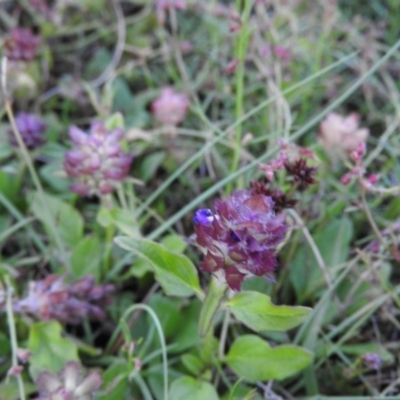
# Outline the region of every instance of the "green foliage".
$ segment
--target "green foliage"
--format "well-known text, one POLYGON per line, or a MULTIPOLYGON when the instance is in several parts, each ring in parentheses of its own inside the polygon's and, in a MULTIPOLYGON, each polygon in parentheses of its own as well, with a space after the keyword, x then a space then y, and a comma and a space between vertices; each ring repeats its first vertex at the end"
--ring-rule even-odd
POLYGON ((196 294, 202 298, 203 294, 200 286, 196 269, 190 260, 186 256, 176 253, 168 251, 165 247, 149 240, 143 239, 134 239, 127 237, 116 237, 115 243, 126 250, 130 251, 137 255, 146 259, 151 265, 155 274, 155 278, 160 284, 167 295, 186 297, 196 294))
POLYGON ((171 399, 180 400, 185 400, 189 398, 195 400, 218 400, 219 398, 216 391, 213 386, 209 383, 202 381, 196 379, 188 376, 176 379, 172 384, 169 395, 171 399))
POLYGON ((30 328, 27 348, 32 352, 30 359, 30 371, 32 376, 36 378, 40 372, 46 370, 54 373, 60 371, 64 366, 67 361, 78 361, 78 348, 72 341, 66 338, 62 337, 62 326, 56 321, 50 322, 38 322, 33 324, 30 328))
MULTIPOLYGON (((334 219, 325 224, 321 231, 316 233, 314 237, 315 244, 319 251, 329 274, 333 277, 336 273, 337 267, 346 260, 349 252, 351 239, 353 235, 351 222, 348 218, 344 217, 340 219, 334 219)), ((325 283, 323 274, 310 247, 306 245, 299 247, 291 263, 291 273, 290 278, 295 290, 299 302, 302 303, 307 299, 314 296, 321 290, 325 283)))
MULTIPOLYGON (((396 337, 400 304, 399 273, 399 140, 398 103, 400 96, 398 22, 400 1, 366 2, 343 0, 336 2, 287 1, 283 2, 225 1, 187 2, 185 10, 175 5, 166 10, 156 1, 75 0, 67 2, 45 1, 50 11, 36 10, 37 2, 9 2, 1 11, 3 52, 7 56, 10 28, 24 26, 39 34, 41 42, 34 61, 8 62, 2 76, 3 96, 0 129, 0 313, 0 399, 8 400, 37 397, 34 380, 41 371, 59 372, 70 359, 80 361, 85 368, 98 370, 104 382, 100 391, 91 397, 104 400, 127 399, 166 400, 186 399, 257 400, 282 397, 323 399, 331 397, 366 399, 399 394, 396 337), (274 284, 260 276, 244 281, 240 294, 226 289, 222 273, 211 276, 197 268, 205 253, 194 245, 192 216, 198 208, 213 208, 214 201, 264 178, 264 167, 285 147, 290 161, 296 151, 292 143, 312 151, 318 183, 302 190, 284 168, 265 182, 269 190, 279 189, 298 201, 291 211, 284 211, 289 230, 285 243, 279 250, 274 284), (72 192, 64 166, 65 152, 74 148, 67 131, 72 124, 85 131, 93 120, 104 121, 108 129, 123 128, 122 149, 134 157, 128 176, 111 194, 83 198, 72 192), (84 319, 78 326, 45 320, 18 307, 20 298, 41 308, 58 306, 53 300, 70 296, 68 284, 92 274, 99 286, 88 296, 93 303, 105 284, 115 288, 105 321, 84 319), (34 113, 47 124, 43 146, 26 151, 11 144, 10 123, 19 112, 34 113), (153 102, 167 85, 188 98, 188 113, 179 124, 162 123, 154 114, 153 102), (348 144, 356 139, 357 131, 351 132, 349 119, 327 139, 320 124, 332 111, 344 117, 358 113, 359 127, 369 129, 366 154, 359 160, 348 144), (7 377, 17 347, 33 351, 20 376, 7 377), (56 287, 42 288, 38 282, 54 273, 65 275, 67 288, 61 296, 56 287), (4 281, 13 283, 12 306, 16 324, 10 318, 4 281), (369 368, 363 357, 372 352, 382 361, 378 369, 369 368), (368 175, 379 174, 379 182, 369 185, 368 175), (345 174, 350 172, 351 182, 343 184, 345 174)), ((229 248, 214 246, 229 263, 229 248)), ((164 116, 173 115, 174 101, 169 101, 164 116)))
POLYGON ((257 292, 243 292, 236 295, 223 305, 230 308, 235 317, 241 322, 250 328, 258 332, 265 331, 286 331, 302 323, 312 310, 306 307, 302 307, 276 306, 272 304, 270 297, 257 292))
POLYGON ((102 246, 100 240, 96 237, 92 237, 85 237, 76 245, 72 251, 70 259, 71 266, 74 278, 78 279, 88 275, 93 275, 98 281, 101 274, 102 246))
POLYGON ((55 241, 54 235, 58 233, 63 244, 69 248, 72 248, 79 244, 83 236, 83 228, 84 224, 82 216, 74 207, 54 196, 35 192, 31 194, 29 202, 33 213, 41 222, 49 238, 53 241, 55 241))
POLYGON ((245 335, 235 340, 228 353, 225 360, 228 365, 239 377, 251 382, 263 381, 271 379, 281 380, 291 376, 299 372, 306 367, 312 362, 313 357, 312 353, 305 349, 291 345, 284 345, 271 348, 268 343, 257 336, 253 335, 245 335))

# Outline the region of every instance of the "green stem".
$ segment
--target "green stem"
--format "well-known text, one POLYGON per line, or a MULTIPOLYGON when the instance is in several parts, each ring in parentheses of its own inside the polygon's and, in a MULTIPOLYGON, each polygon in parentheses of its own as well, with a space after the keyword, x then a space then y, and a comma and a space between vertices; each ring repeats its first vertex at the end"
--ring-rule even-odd
MULTIPOLYGON (((12 130, 21 152, 23 158, 27 166, 35 186, 39 194, 40 200, 44 209, 48 208, 45 200, 43 188, 37 174, 31 158, 28 151, 26 146, 17 127, 9 98, 5 95, 5 107, 7 115, 11 125, 12 130)), ((51 221, 50 226, 57 246, 61 255, 61 259, 64 263, 68 270, 71 271, 71 268, 62 243, 61 239, 57 230, 55 222, 52 216, 48 219, 51 221)), ((3 63, 3 68, 5 68, 4 65, 6 63, 3 63)), ((6 73, 3 70, 2 73, 6 73)))
POLYGON ((221 331, 219 346, 219 350, 218 355, 221 360, 224 356, 225 347, 227 336, 230 320, 230 311, 228 308, 225 312, 225 315, 221 331))
MULTIPOLYGON (((121 318, 121 321, 125 321, 131 313, 132 314, 135 310, 141 309, 145 311, 149 314, 153 321, 158 333, 160 341, 162 353, 163 363, 164 389, 164 395, 163 400, 168 400, 168 368, 167 351, 165 339, 162 327, 160 322, 155 312, 148 306, 144 304, 134 304, 125 311, 121 318)), ((117 327, 112 336, 107 347, 106 352, 111 345, 117 337, 121 329, 121 322, 117 327)))
MULTIPOLYGON (((12 303, 12 298, 13 288, 11 284, 8 276, 5 277, 6 281, 7 292, 6 303, 6 308, 8 325, 12 352, 12 367, 17 367, 18 365, 17 351, 18 347, 17 340, 13 310, 12 303)), ((17 373, 16 377, 18 385, 20 400, 25 400, 25 394, 24 387, 21 375, 17 373)))
MULTIPOLYGON (((235 74, 235 86, 236 90, 235 103, 235 117, 238 121, 243 115, 244 87, 244 72, 245 60, 249 38, 248 24, 251 8, 253 1, 251 0, 245 0, 244 10, 242 18, 242 25, 240 33, 237 39, 235 53, 238 64, 235 74)), ((242 124, 238 124, 235 131, 235 140, 234 138, 235 145, 231 170, 232 172, 236 171, 239 165, 241 148, 242 128, 242 124)), ((227 187, 227 194, 232 190, 232 183, 231 181, 227 187)), ((237 6, 240 6, 240 1, 237 1, 237 6)), ((241 184, 238 183, 238 189, 241 184)))

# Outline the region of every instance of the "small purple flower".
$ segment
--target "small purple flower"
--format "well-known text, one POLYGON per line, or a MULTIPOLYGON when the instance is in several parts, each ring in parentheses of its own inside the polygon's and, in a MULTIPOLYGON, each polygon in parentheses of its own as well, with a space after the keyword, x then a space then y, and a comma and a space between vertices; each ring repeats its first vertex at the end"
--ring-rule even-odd
POLYGON ((41 372, 35 382, 39 392, 39 396, 34 400, 51 400, 55 399, 66 400, 83 400, 92 399, 96 392, 101 386, 103 381, 99 372, 95 371, 90 372, 84 379, 82 375, 82 367, 77 361, 68 361, 63 370, 56 375, 47 371, 41 372))
POLYGON ((229 287, 234 290, 240 290, 241 284, 245 278, 253 276, 270 276, 277 264, 275 253, 276 246, 283 240, 287 228, 284 222, 283 215, 276 216, 274 210, 274 203, 271 197, 245 190, 235 191, 235 192, 225 200, 216 200, 215 205, 215 213, 207 209, 202 209, 197 211, 194 218, 197 244, 203 249, 205 256, 200 266, 204 271, 212 273, 226 281, 229 287))
MULTIPOLYGON (((17 128, 21 135, 22 139, 29 150, 33 150, 43 145, 45 141, 44 137, 44 133, 47 127, 45 123, 33 114, 24 113, 20 113, 15 117, 15 121, 17 128)), ((14 146, 18 146, 14 133, 10 128, 8 132, 11 144, 14 146)))
POLYGON ((26 28, 13 28, 9 36, 5 39, 4 46, 6 50, 6 55, 9 60, 14 61, 31 61, 36 58, 37 53, 37 49, 39 45, 40 41, 40 37, 33 34, 31 30, 26 28))
POLYGON ((104 308, 113 301, 109 294, 114 290, 113 285, 96 285, 92 276, 88 276, 69 284, 65 282, 63 276, 51 275, 43 280, 30 282, 29 289, 27 297, 14 303, 14 311, 17 313, 25 313, 35 315, 42 320, 49 320, 53 319, 63 322, 74 324, 80 323, 87 318, 92 318, 102 320, 105 318, 104 308))
POLYGON ((379 369, 382 363, 382 359, 381 358, 378 354, 373 352, 370 352, 363 355, 362 358, 363 363, 369 368, 372 369, 379 369))
POLYGON ((175 92, 171 87, 167 87, 162 90, 160 95, 157 99, 152 102, 151 107, 152 112, 157 120, 161 123, 165 125, 175 126, 184 120, 186 115, 189 104, 187 97, 185 94, 175 92))
POLYGON ((118 183, 124 180, 128 174, 133 156, 123 152, 120 143, 123 137, 123 131, 117 128, 111 131, 107 131, 103 122, 96 121, 92 123, 89 135, 75 126, 71 126, 69 130, 69 136, 75 147, 66 153, 65 158, 64 167, 69 177, 76 179, 76 182, 71 186, 71 190, 82 196, 93 195, 104 195, 112 192, 118 183))

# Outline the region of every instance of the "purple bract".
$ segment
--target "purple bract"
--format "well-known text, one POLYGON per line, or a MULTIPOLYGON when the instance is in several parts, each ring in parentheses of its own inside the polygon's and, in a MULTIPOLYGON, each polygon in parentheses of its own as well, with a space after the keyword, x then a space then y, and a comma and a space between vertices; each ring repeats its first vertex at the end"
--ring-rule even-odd
POLYGON ((65 282, 63 276, 51 275, 43 280, 30 282, 29 289, 27 297, 14 303, 14 311, 17 313, 25 313, 35 315, 42 320, 50 320, 54 319, 63 322, 75 324, 80 323, 87 318, 92 318, 102 320, 106 317, 104 309, 112 300, 110 294, 115 288, 111 285, 96 285, 92 276, 88 276, 69 284, 65 282))
POLYGON ((205 256, 200 266, 204 271, 209 272, 225 280, 229 287, 234 290, 240 290, 241 284, 244 279, 251 276, 270 276, 277 264, 275 253, 276 246, 283 240, 287 229, 283 215, 276 215, 273 209, 274 205, 272 198, 261 194, 256 194, 247 190, 240 190, 235 192, 225 200, 216 200, 215 205, 215 213, 207 209, 197 210, 194 219, 197 244, 204 250, 205 256))

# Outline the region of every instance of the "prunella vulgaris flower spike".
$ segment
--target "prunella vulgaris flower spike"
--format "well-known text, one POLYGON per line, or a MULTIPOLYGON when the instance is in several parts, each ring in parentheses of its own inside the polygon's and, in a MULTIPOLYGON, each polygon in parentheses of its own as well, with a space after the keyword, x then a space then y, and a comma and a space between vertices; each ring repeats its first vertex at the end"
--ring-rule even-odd
POLYGON ((103 320, 105 316, 104 308, 113 301, 109 294, 113 291, 113 285, 96 285, 92 276, 88 276, 69 284, 65 282, 63 276, 51 275, 43 280, 30 282, 29 289, 27 297, 14 303, 14 311, 17 313, 24 313, 34 315, 43 320, 50 320, 54 319, 66 323, 77 324, 88 318, 103 320))
POLYGON ((70 361, 65 364, 63 369, 56 375, 48 371, 44 371, 40 373, 35 382, 40 395, 34 400, 51 400, 55 399, 66 400, 87 400, 92 398, 102 385, 102 379, 100 373, 96 371, 89 372, 86 377, 83 377, 82 371, 82 367, 77 361, 70 361))
POLYGON ((157 99, 152 102, 151 107, 152 112, 157 121, 165 125, 173 126, 177 125, 184 120, 188 109, 189 103, 186 95, 184 94, 175 92, 171 87, 167 87, 162 90, 160 95, 157 99))
MULTIPOLYGON (((18 130, 26 147, 30 150, 34 150, 44 144, 45 140, 44 133, 47 127, 45 123, 33 114, 23 113, 18 113, 15 118, 15 122, 18 130)), ((11 144, 17 148, 18 144, 13 131, 9 128, 8 133, 11 144)))
POLYGON ((216 200, 214 212, 208 209, 202 209, 197 211, 194 218, 197 244, 202 248, 205 255, 204 260, 199 264, 202 270, 213 274, 227 284, 232 290, 240 290, 241 284, 244 279, 253 276, 263 276, 270 277, 277 265, 275 253, 277 245, 283 241, 287 228, 285 224, 283 215, 276 215, 273 209, 274 205, 272 198, 261 194, 257 194, 248 190, 240 190, 235 192, 225 200, 216 200))
POLYGON ((72 142, 74 144, 74 148, 66 153, 65 158, 64 167, 69 177, 73 178, 77 181, 71 185, 71 190, 82 196, 95 195, 103 195, 111 193, 116 187, 118 183, 123 181, 128 174, 132 159, 132 156, 123 152, 120 143, 124 135, 122 130, 117 128, 111 131, 107 131, 103 122, 97 121, 92 123, 89 134, 87 134, 75 126, 71 126, 69 130, 69 135, 72 142))
POLYGON ((11 61, 31 61, 36 58, 37 53, 37 49, 39 45, 40 41, 40 37, 33 34, 31 30, 26 28, 13 28, 11 31, 9 36, 5 39, 4 46, 6 50, 6 54, 7 58, 11 61))

